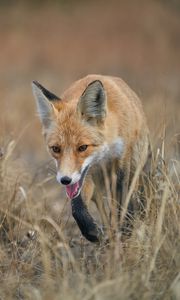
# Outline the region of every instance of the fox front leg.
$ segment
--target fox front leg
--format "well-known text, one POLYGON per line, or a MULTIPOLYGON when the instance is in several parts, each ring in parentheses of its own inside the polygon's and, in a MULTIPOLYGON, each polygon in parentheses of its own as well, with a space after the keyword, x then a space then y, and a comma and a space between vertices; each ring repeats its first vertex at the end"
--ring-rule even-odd
POLYGON ((97 243, 101 241, 103 236, 103 233, 100 227, 99 228, 97 224, 95 221, 88 211, 87 207, 83 201, 82 198, 81 194, 79 194, 79 195, 71 200, 72 210, 72 214, 82 234, 85 238, 91 242, 95 242, 97 243))
POLYGON ((118 220, 120 227, 121 232, 126 235, 129 235, 132 229, 132 222, 134 211, 134 206, 131 198, 128 203, 126 203, 126 199, 131 181, 130 180, 130 165, 128 165, 127 168, 123 169, 119 169, 117 175, 117 187, 116 185, 117 191, 117 198, 119 203, 118 212, 118 220), (122 220, 122 218, 123 213, 124 214, 124 218, 122 220))

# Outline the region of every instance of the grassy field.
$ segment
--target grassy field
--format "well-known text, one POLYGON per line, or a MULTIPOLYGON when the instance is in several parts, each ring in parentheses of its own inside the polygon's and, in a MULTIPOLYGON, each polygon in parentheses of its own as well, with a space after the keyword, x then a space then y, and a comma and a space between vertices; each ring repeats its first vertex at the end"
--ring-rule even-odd
POLYGON ((0 229, 1 245, 0 251, 1 267, 0 291, 1 299, 112 299, 179 299, 180 293, 179 287, 180 267, 180 222, 180 208, 177 189, 180 178, 178 174, 179 163, 175 160, 168 166, 163 163, 163 150, 157 153, 152 170, 152 180, 145 185, 146 197, 148 203, 145 216, 142 220, 138 215, 134 217, 133 224, 134 228, 130 237, 122 240, 120 235, 116 234, 107 244, 95 245, 80 237, 79 231, 72 219, 69 206, 66 200, 59 196, 62 205, 52 203, 53 193, 47 187, 48 179, 43 181, 36 177, 30 177, 17 161, 13 161, 11 155, 15 145, 11 141, 0 161, 1 191, 1 206, 0 211, 1 225, 0 229))
MULTIPOLYGON (((180 48, 179 38, 180 30, 179 6, 175 0, 173 5, 160 1, 91 1, 65 4, 55 1, 30 5, 20 1, 15 4, 0 6, 0 146, 0 300, 23 299, 44 300, 53 299, 113 300, 148 299, 176 300, 180 299, 180 155, 180 62, 179 58, 180 48), (143 220, 139 215, 134 216, 132 236, 122 240, 120 233, 115 235, 108 244, 94 245, 83 239, 71 215, 71 206, 62 188, 56 183, 53 164, 45 149, 39 122, 36 116, 35 105, 30 86, 32 80, 36 79, 59 95, 72 81, 89 73, 100 73, 120 76, 135 90, 142 100, 150 129, 154 156, 151 179, 145 185, 147 207, 143 220)), ((92 212, 95 217, 97 210, 92 206, 92 212)))

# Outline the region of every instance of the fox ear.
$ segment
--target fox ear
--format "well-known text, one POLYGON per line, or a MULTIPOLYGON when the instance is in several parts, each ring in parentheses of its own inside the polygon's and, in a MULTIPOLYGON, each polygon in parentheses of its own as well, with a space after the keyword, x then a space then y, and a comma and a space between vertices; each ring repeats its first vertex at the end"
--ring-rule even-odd
POLYGON ((92 123, 101 123, 104 119, 106 115, 106 94, 104 88, 100 80, 96 80, 92 82, 87 86, 87 87, 80 98, 78 105, 78 111, 81 115, 81 117, 92 123))
POLYGON ((46 89, 38 82, 37 81, 33 81, 32 84, 32 88, 34 96, 36 100, 38 114, 43 126, 47 128, 49 126, 52 119, 53 112, 56 110, 53 104, 53 101, 57 101, 61 99, 46 89))

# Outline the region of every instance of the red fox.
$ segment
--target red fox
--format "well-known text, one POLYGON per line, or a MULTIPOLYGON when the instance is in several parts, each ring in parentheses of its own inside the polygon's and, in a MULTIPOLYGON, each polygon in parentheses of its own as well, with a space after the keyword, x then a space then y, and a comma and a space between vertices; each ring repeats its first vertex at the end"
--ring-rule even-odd
POLYGON ((147 158, 149 141, 148 136, 148 129, 141 103, 137 96, 128 86, 124 81, 119 78, 99 75, 89 75, 77 81, 59 97, 49 91, 36 81, 33 81, 33 91, 37 104, 38 113, 43 126, 43 132, 47 145, 49 151, 55 161, 57 169, 57 181, 66 186, 66 192, 69 198, 74 200, 80 193, 85 201, 96 198, 97 194, 101 196, 103 202, 103 196, 106 189, 99 171, 104 163, 107 167, 107 174, 115 174, 117 182, 117 195, 120 205, 124 204, 132 178, 137 168, 143 169, 147 158))

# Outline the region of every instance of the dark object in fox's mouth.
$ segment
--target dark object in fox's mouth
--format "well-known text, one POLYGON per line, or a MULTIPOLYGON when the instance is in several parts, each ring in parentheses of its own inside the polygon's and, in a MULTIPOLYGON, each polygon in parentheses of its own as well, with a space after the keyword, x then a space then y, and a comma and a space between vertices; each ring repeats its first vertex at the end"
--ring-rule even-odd
POLYGON ((73 198, 71 202, 72 208, 72 214, 82 234, 85 238, 91 242, 95 242, 97 243, 101 241, 103 233, 101 229, 98 226, 95 221, 89 213, 87 207, 83 201, 80 193, 77 197, 73 198))

